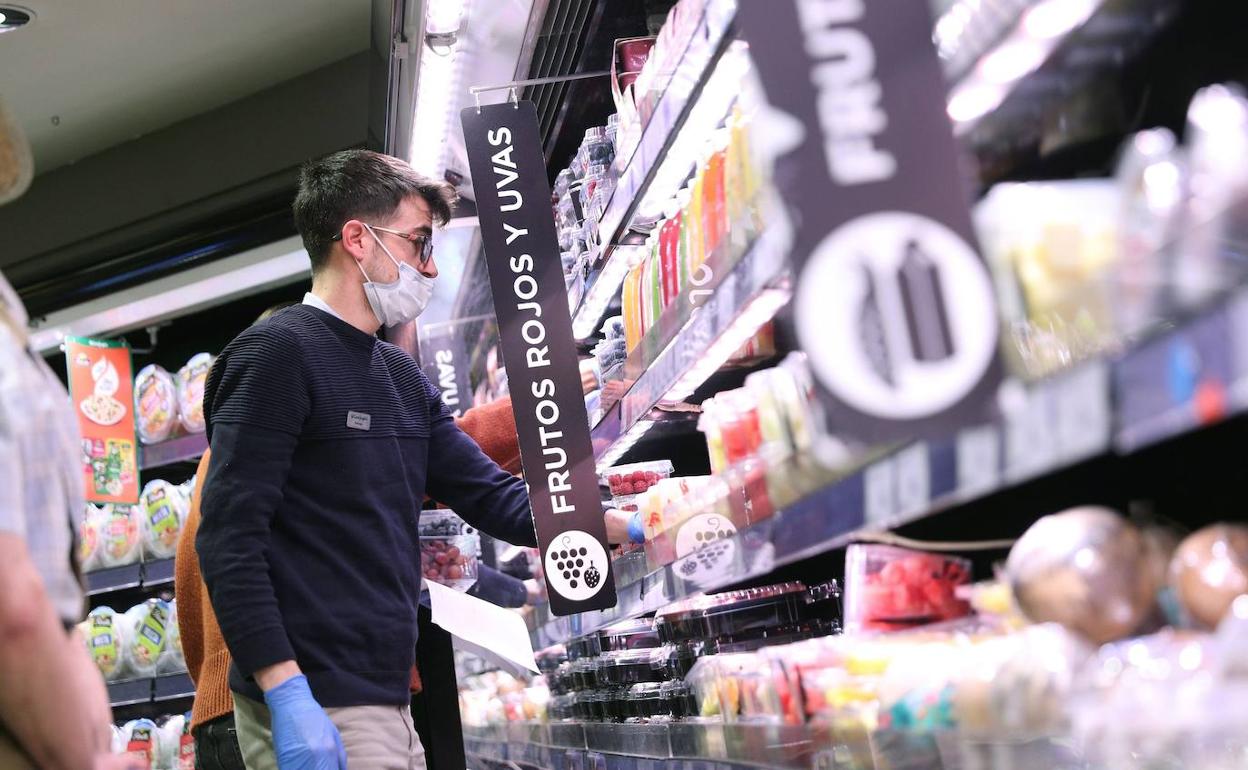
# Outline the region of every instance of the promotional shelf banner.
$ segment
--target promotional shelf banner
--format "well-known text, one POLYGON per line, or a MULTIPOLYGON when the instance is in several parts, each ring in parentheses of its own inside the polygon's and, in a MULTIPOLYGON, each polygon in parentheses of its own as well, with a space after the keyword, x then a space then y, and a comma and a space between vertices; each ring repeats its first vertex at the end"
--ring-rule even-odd
POLYGON ((461 112, 485 255, 518 432, 520 450, 553 613, 561 616, 615 606, 616 594, 572 326, 535 106, 526 101, 469 108, 461 112))
POLYGON ((795 292, 790 320, 814 374, 830 433, 868 445, 949 433, 958 426, 986 421, 992 414, 1002 373, 998 352, 999 323, 992 279, 977 250, 969 213, 970 192, 945 106, 947 87, 932 41, 932 23, 926 2, 874 3, 863 0, 742 0, 737 14, 742 36, 747 40, 770 108, 759 131, 775 159, 774 180, 786 204, 788 222, 768 222, 768 226, 793 227, 795 292))
POLYGON ((83 443, 83 474, 87 500, 96 503, 137 503, 140 495, 131 351, 124 342, 68 337, 64 342, 71 400, 75 408, 83 443))

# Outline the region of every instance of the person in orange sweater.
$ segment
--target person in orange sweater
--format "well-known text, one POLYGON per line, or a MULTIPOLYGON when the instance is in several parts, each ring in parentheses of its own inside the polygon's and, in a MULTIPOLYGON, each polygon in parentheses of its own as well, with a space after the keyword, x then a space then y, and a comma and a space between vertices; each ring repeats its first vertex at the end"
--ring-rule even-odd
MULTIPOLYGON (((199 463, 190 511, 179 541, 175 561, 175 589, 178 600, 179 629, 188 670, 196 686, 191 721, 197 749, 197 769, 202 770, 241 770, 245 767, 234 728, 233 703, 228 681, 231 658, 211 605, 200 571, 195 543, 200 517, 200 502, 203 481, 208 475, 210 453, 206 451, 199 463)), ((520 472, 520 457, 510 397, 467 410, 456 424, 480 445, 483 451, 503 469, 514 474, 520 472)), ((413 670, 413 687, 418 686, 418 675, 413 670)))

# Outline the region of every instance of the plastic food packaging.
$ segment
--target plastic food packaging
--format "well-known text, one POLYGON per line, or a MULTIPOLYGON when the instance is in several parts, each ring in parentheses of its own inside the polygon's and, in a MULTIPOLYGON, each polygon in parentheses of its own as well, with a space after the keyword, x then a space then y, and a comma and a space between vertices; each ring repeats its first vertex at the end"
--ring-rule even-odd
POLYGON ((142 762, 146 768, 155 768, 158 757, 159 727, 152 720, 144 718, 127 722, 122 728, 123 753, 142 762))
POLYGON ((112 608, 105 606, 93 609, 79 627, 90 655, 96 666, 107 681, 112 681, 120 677, 123 671, 122 651, 129 637, 128 633, 123 630, 122 620, 112 608))
POLYGON ((638 649, 647 649, 659 647, 661 643, 658 632, 654 627, 653 620, 641 618, 619 622, 599 631, 601 649, 605 652, 638 649))
POLYGON ((425 578, 462 591, 466 590, 476 583, 480 543, 479 534, 443 537, 420 537, 420 543, 422 572, 425 578))
POLYGON ((157 661, 157 672, 161 674, 181 672, 187 670, 181 642, 176 600, 169 602, 169 613, 166 625, 166 635, 165 646, 157 661))
POLYGON ((135 399, 135 411, 139 437, 142 443, 148 444, 161 442, 169 438, 178 422, 178 391, 173 379, 167 371, 156 365, 149 365, 140 370, 136 378, 134 387, 135 399))
POLYGON ((1139 529, 1111 509, 1086 506, 1047 516, 1034 523, 1012 547, 1005 567, 1020 609, 1034 622, 1056 621, 1099 644, 1125 637, 1135 631, 1154 609, 1159 586, 1139 529))
POLYGON ((585 658, 595 657, 602 652, 600 637, 595 632, 574 638, 566 644, 568 659, 573 662, 585 658))
POLYGON ((124 614, 120 620, 130 631, 129 638, 122 651, 122 655, 129 675, 137 677, 149 677, 156 673, 159 660, 166 647, 170 614, 170 605, 161 599, 151 599, 133 607, 124 614))
POLYGON ((612 495, 618 499, 643 493, 663 479, 670 478, 674 468, 670 460, 660 460, 612 467, 600 476, 600 483, 608 485, 612 495))
POLYGON ((604 685, 613 686, 631 685, 641 682, 658 682, 664 678, 662 669, 655 666, 653 661, 657 658, 653 649, 631 649, 605 652, 599 657, 597 670, 599 682, 604 685))
POLYGON ((1180 545, 1171 561, 1170 582, 1185 612, 1197 623, 1206 628, 1215 628, 1226 615, 1236 598, 1248 592, 1248 525, 1226 523, 1210 525, 1188 536, 1180 545))
POLYGON ((178 539, 189 510, 189 503, 180 488, 166 481, 158 479, 147 483, 141 492, 139 506, 144 557, 151 559, 172 558, 176 551, 178 539))
POLYGON ((656 615, 655 624, 664 642, 710 641, 728 643, 760 638, 769 638, 798 632, 813 620, 820 620, 836 613, 840 587, 834 581, 809 589, 799 581, 769 586, 695 597, 668 606, 656 615))
POLYGON ((175 379, 178 401, 178 412, 181 425, 187 431, 193 433, 203 432, 205 428, 203 401, 205 384, 214 359, 210 353, 201 353, 192 357, 178 372, 175 379))
POLYGON ((971 582, 971 563, 964 559, 875 544, 854 544, 847 549, 845 588, 845 628, 847 632, 874 631, 893 631, 965 616, 970 612, 970 606, 956 595, 957 587, 971 582))
POLYGON ((85 507, 83 519, 80 526, 79 549, 79 563, 83 572, 90 572, 101 568, 101 549, 102 543, 101 530, 104 520, 104 509, 100 506, 88 503, 85 507))
POLYGON ((137 507, 129 505, 116 504, 104 506, 100 515, 98 566, 102 568, 122 566, 135 563, 139 560, 142 540, 140 534, 141 518, 137 507))

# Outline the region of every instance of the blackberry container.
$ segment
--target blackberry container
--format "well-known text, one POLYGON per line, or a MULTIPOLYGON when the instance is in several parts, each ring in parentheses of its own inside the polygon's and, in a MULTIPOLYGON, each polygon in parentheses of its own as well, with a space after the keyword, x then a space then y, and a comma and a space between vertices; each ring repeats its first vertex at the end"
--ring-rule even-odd
POLYGON ((631 685, 643 682, 658 682, 665 678, 663 668, 655 666, 655 650, 647 649, 637 649, 608 652, 603 654, 599 660, 598 678, 602 684, 613 686, 631 685))
POLYGON ((696 597, 671 605, 656 616, 655 625, 665 643, 701 641, 734 642, 763 637, 774 637, 782 629, 799 629, 816 621, 827 620, 839 616, 840 589, 835 580, 809 589, 799 581, 696 597))
POLYGON ((568 660, 575 661, 584 658, 594 658, 602 652, 599 636, 596 632, 571 639, 566 645, 568 660))
POLYGON ((573 690, 592 690, 600 685, 600 660, 596 658, 582 658, 571 664, 571 677, 573 690))
POLYGON ((655 648, 660 646, 661 642, 658 632, 651 619, 633 619, 614 624, 599 631, 599 645, 602 652, 655 648))

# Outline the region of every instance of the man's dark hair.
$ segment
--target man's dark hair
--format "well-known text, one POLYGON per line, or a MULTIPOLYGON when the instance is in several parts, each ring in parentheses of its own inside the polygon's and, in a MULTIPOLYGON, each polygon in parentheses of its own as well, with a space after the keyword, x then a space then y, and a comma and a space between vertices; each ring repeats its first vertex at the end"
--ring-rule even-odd
POLYGON ((366 150, 354 149, 337 152, 307 163, 301 169, 298 191, 293 206, 295 224, 310 257, 313 273, 317 273, 326 263, 332 242, 349 219, 383 221, 391 218, 405 199, 418 195, 428 204, 432 218, 439 226, 449 222, 456 196, 452 185, 419 175, 409 165, 394 157, 366 150))

